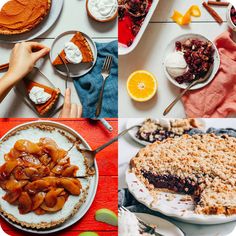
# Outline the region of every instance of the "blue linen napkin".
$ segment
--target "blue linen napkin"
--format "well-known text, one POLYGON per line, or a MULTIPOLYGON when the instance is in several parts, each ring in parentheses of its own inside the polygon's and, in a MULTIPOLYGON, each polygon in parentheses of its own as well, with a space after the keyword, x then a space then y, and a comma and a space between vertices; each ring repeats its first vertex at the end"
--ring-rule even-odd
POLYGON ((83 112, 82 116, 88 118, 95 118, 96 107, 101 89, 102 87, 103 79, 101 75, 101 72, 103 65, 106 56, 111 55, 113 59, 111 70, 111 73, 109 77, 106 81, 103 97, 103 103, 101 113, 99 117, 102 118, 118 117, 118 41, 113 41, 108 43, 96 43, 98 54, 96 63, 93 69, 87 74, 75 80, 74 81, 74 85, 79 96, 83 107, 83 112))

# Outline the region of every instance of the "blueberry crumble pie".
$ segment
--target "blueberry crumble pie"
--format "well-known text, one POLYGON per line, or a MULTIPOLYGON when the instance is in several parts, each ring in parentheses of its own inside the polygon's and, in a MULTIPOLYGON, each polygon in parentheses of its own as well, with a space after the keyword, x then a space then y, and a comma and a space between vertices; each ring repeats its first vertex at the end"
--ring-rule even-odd
POLYGON ((178 136, 185 134, 189 134, 193 129, 197 129, 201 128, 201 126, 199 122, 195 119, 161 119, 157 120, 151 119, 146 119, 142 124, 142 125, 139 129, 136 135, 137 138, 144 141, 152 143, 156 141, 161 141, 169 137, 173 137, 178 136))
POLYGON ((139 152, 130 162, 131 170, 147 188, 151 194, 162 189, 173 192, 191 195, 195 202, 195 211, 197 214, 216 215, 220 214, 229 215, 236 214, 236 142, 236 138, 224 134, 218 136, 212 133, 191 135, 185 134, 179 137, 169 138, 161 142, 158 141, 143 148, 139 152))

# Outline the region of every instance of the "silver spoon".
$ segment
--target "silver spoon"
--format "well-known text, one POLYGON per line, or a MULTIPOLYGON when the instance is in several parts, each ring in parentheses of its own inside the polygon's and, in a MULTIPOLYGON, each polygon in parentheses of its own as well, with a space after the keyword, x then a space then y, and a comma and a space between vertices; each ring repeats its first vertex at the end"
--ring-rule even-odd
POLYGON ((172 109, 176 104, 182 97, 182 96, 194 86, 198 84, 206 82, 210 76, 212 72, 213 68, 213 64, 212 64, 207 73, 204 77, 194 81, 191 84, 190 83, 188 87, 181 92, 171 104, 167 107, 163 113, 164 116, 166 116, 172 109))
POLYGON ((83 154, 87 161, 88 167, 90 168, 94 166, 95 157, 97 153, 101 151, 108 146, 115 142, 121 137, 126 134, 126 133, 134 128, 137 128, 142 126, 140 125, 136 125, 124 130, 119 134, 108 142, 106 143, 94 150, 83 149, 79 149, 79 151, 83 154))

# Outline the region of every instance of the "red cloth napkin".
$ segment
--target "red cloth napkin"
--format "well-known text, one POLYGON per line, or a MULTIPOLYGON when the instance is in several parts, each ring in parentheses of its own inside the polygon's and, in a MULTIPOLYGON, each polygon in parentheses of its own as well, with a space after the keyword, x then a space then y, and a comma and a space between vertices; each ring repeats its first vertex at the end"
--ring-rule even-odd
POLYGON ((185 109, 187 117, 209 117, 222 118, 227 117, 236 113, 236 42, 233 41, 232 36, 232 32, 226 31, 217 38, 215 42, 220 54, 221 63, 220 68, 216 76, 212 82, 208 85, 200 90, 192 91, 188 92, 182 99, 185 109))

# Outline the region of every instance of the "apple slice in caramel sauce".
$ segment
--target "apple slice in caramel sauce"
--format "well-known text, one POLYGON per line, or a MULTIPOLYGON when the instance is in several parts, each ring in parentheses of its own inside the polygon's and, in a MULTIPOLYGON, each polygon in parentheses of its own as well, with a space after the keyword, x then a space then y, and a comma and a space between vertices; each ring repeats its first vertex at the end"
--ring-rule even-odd
POLYGON ((0 186, 6 193, 2 198, 10 204, 18 205, 18 207, 20 214, 26 214, 30 212, 33 212, 38 215, 60 211, 70 195, 78 196, 81 194, 82 186, 79 179, 74 178, 79 167, 70 164, 70 159, 67 151, 59 147, 53 139, 47 138, 41 138, 38 143, 23 139, 17 141, 9 153, 4 154, 5 163, 0 168, 0 186))

